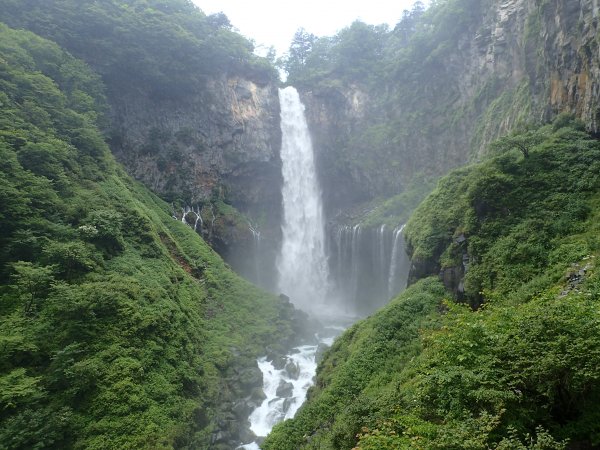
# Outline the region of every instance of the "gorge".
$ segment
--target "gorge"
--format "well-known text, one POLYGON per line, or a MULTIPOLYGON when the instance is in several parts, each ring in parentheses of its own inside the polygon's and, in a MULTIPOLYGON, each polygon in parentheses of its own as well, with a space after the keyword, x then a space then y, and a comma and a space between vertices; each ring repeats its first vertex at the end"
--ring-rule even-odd
POLYGON ((252 42, 239 34, 224 14, 207 15, 189 0, 0 0, 0 387, 0 449, 204 449, 323 450, 442 449, 594 450, 600 446, 600 270, 600 145, 598 138, 600 55, 597 0, 444 0, 414 5, 391 27, 355 21, 332 36, 315 36, 300 28, 282 59, 259 57, 252 42))

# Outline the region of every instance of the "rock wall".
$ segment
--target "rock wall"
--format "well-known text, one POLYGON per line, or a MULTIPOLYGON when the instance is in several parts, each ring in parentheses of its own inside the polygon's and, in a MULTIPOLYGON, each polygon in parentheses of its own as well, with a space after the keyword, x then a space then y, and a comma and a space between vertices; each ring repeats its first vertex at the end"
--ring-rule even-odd
POLYGON ((583 120, 590 131, 597 134, 600 130, 599 86, 600 80, 600 55, 598 41, 598 0, 482 0, 472 13, 475 18, 456 35, 444 42, 443 51, 432 52, 428 61, 433 70, 412 88, 406 88, 402 79, 390 75, 375 86, 343 83, 328 83, 332 87, 306 86, 302 94, 319 161, 326 206, 331 217, 358 204, 378 197, 385 198, 399 193, 416 177, 438 176, 469 161, 483 157, 490 142, 518 125, 548 121, 561 112, 573 113, 583 120))
MULTIPOLYGON (((267 268, 272 266, 280 239, 281 201, 281 179, 279 108, 277 88, 272 84, 263 85, 238 77, 224 77, 208 80, 185 98, 150 97, 147 91, 132 91, 110 96, 112 125, 110 141, 113 152, 129 173, 163 197, 201 212, 202 222, 196 229, 236 269, 243 274, 254 271, 255 247, 253 230, 261 233, 266 261, 262 262, 267 268), (232 205, 226 210, 218 205, 232 205)), ((184 213, 177 207, 174 212, 178 219, 184 213)), ((189 222, 197 219, 193 213, 185 219, 189 222)))
POLYGON ((208 80, 198 92, 192 92, 184 99, 152 98, 145 92, 130 92, 117 98, 111 98, 112 148, 117 157, 124 163, 130 173, 163 196, 182 199, 189 203, 202 203, 218 197, 225 197, 242 210, 252 211, 255 206, 277 196, 281 182, 279 152, 280 140, 278 99, 276 88, 272 85, 260 86, 243 78, 224 78, 208 80))

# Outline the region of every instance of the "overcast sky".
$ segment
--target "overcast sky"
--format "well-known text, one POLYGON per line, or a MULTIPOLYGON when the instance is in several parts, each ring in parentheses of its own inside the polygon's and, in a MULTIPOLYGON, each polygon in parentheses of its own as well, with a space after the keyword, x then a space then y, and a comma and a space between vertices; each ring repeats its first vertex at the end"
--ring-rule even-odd
POLYGON ((271 0, 193 0, 205 13, 210 14, 222 11, 229 17, 231 23, 242 34, 254 40, 257 45, 274 46, 280 55, 287 50, 295 31, 301 27, 318 36, 331 36, 357 19, 372 24, 388 23, 392 27, 400 18, 404 9, 410 9, 415 0, 295 0, 291 1, 271 0))

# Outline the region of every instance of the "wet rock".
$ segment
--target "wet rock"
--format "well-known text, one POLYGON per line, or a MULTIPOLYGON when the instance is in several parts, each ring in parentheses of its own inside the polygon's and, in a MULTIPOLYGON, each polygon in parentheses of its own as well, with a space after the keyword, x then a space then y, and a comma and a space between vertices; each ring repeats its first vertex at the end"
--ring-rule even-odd
POLYGON ((250 367, 240 371, 239 377, 239 382, 241 386, 247 389, 252 389, 258 387, 262 387, 263 381, 262 373, 258 367, 250 367))
POLYGON ((256 434, 249 429, 245 428, 241 430, 239 435, 240 439, 241 442, 248 443, 256 441, 257 437, 256 434))
POLYGON ((570 293, 568 292, 574 291, 578 292, 578 289, 585 279, 587 273, 592 267, 592 265, 588 263, 586 266, 582 267, 578 264, 573 264, 571 268, 567 273, 565 277, 567 282, 565 289, 560 293, 559 297, 564 297, 570 293))
POLYGON ((289 378, 295 380, 299 379, 300 371, 300 366, 296 363, 293 361, 289 360, 285 366, 285 371, 289 378))
POLYGON ((454 242, 457 244, 461 244, 466 241, 466 239, 465 235, 461 233, 458 237, 455 238, 454 242))
POLYGON ((286 398, 283 402, 283 412, 286 413, 288 412, 290 408, 297 400, 294 398, 286 398))
POLYGON ((255 387, 251 392, 249 399, 250 400, 258 404, 259 404, 266 399, 266 395, 261 387, 255 387))
POLYGON ((289 409, 296 401, 296 399, 292 398, 286 398, 283 403, 282 408, 284 413, 287 413, 289 409))
POLYGON ((281 370, 285 368, 287 362, 287 358, 284 356, 279 356, 274 358, 271 362, 273 366, 276 370, 281 370))
POLYGON ((237 400, 232 407, 232 411, 235 416, 239 419, 246 419, 250 414, 254 408, 254 404, 246 400, 237 400))
POLYGON ((288 382, 286 382, 282 380, 279 385, 276 391, 277 398, 278 397, 283 398, 287 398, 292 397, 294 387, 292 383, 288 382))

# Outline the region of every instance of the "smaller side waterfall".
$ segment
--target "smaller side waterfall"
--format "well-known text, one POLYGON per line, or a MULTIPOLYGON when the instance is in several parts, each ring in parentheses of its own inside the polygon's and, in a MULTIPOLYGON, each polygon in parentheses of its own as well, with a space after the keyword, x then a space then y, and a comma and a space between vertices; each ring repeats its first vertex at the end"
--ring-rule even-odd
POLYGON ((405 225, 395 229, 394 233, 388 279, 388 297, 392 297, 406 287, 410 266, 410 262, 406 254, 403 232, 405 225))
POLYGON ((201 214, 202 208, 199 206, 195 207, 185 206, 182 210, 181 222, 188 225, 192 226, 192 220, 193 222, 193 227, 194 231, 198 231, 202 233, 203 226, 203 222, 201 214), (198 229, 198 225, 200 225, 199 231, 198 229), (190 217, 191 221, 187 218, 190 217))
POLYGON ((329 240, 331 272, 334 276, 339 295, 349 311, 359 315, 369 314, 386 303, 405 288, 410 267, 410 262, 406 253, 403 235, 403 226, 392 229, 385 225, 374 227, 365 227, 361 225, 335 227, 329 230, 329 240))
POLYGON ((253 239, 254 280, 255 285, 262 286, 261 265, 261 235, 260 231, 249 222, 248 224, 250 232, 252 233, 253 239))

